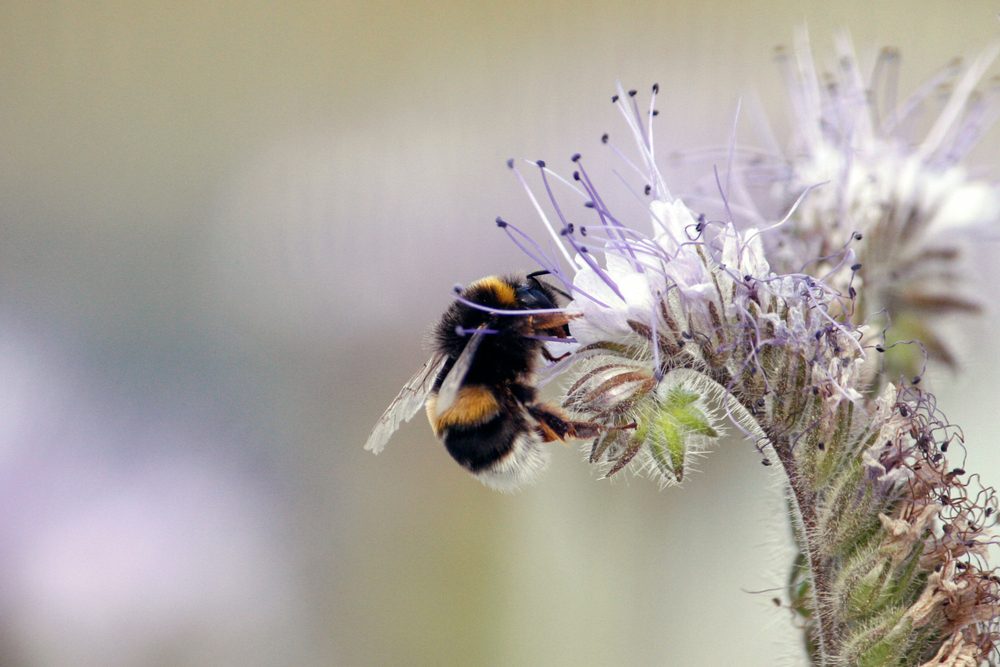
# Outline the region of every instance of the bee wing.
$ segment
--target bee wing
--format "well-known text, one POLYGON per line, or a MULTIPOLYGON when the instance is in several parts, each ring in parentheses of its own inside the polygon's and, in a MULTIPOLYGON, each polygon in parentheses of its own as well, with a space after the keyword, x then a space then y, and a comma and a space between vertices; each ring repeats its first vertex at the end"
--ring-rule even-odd
POLYGON ((446 359, 444 355, 436 355, 425 363, 421 369, 406 383, 395 398, 380 417, 366 443, 364 449, 379 454, 385 447, 390 438, 403 422, 409 421, 423 406, 446 359))
POLYGON ((481 330, 485 328, 484 324, 474 333, 444 379, 439 389, 435 406, 436 414, 440 415, 454 403, 458 392, 474 358, 476 352, 485 335, 481 330))

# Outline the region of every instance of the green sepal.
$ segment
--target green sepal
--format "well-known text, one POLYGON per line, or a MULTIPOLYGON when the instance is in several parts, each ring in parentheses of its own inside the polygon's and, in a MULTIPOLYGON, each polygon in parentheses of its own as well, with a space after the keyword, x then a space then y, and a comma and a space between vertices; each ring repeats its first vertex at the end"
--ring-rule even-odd
MULTIPOLYGON (((861 667, 894 667, 905 664, 903 660, 911 643, 912 622, 907 618, 903 618, 894 622, 892 629, 870 647, 860 654, 857 664, 861 667)), ((886 620, 898 619, 901 613, 895 608, 886 620)))
POLYGON ((669 479, 679 481, 683 479, 688 452, 694 444, 693 437, 714 439, 720 435, 712 425, 709 414, 700 406, 698 393, 682 387, 672 387, 658 402, 654 410, 647 417, 639 422, 636 435, 647 443, 652 458, 663 474, 669 479))

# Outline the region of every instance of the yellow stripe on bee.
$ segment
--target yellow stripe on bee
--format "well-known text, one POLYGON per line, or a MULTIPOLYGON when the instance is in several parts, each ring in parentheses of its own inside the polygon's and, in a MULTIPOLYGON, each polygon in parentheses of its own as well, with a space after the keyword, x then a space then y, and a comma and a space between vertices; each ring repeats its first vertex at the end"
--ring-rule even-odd
POLYGON ((453 404, 440 414, 436 414, 436 395, 429 396, 426 405, 427 415, 435 434, 439 436, 446 429, 453 426, 473 426, 487 422, 498 414, 500 407, 495 395, 487 387, 480 385, 468 385, 460 388, 453 404))
POLYGON ((496 297, 498 302, 505 307, 513 307, 517 305, 516 293, 514 288, 506 282, 495 276, 488 276, 477 281, 470 285, 469 289, 477 288, 491 290, 496 297))

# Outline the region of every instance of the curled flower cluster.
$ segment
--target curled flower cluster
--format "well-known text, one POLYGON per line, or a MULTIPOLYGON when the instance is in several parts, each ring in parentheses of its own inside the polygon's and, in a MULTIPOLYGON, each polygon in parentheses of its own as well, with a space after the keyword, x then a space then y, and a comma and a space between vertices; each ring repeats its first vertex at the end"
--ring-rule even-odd
MULTIPOLYGON (((699 214, 670 193, 657 166, 651 129, 657 86, 646 111, 640 110, 637 92, 620 90, 614 98, 638 145, 638 160, 630 162, 606 134, 602 139, 640 175, 645 218, 638 226, 611 211, 577 153, 572 158, 572 178, 562 178, 542 161, 527 163, 538 172, 536 190, 514 160, 508 163, 527 192, 547 230, 551 242, 540 243, 514 224, 497 219, 502 230, 573 297, 566 309, 577 350, 542 373, 565 377, 562 406, 574 417, 608 427, 587 446, 587 457, 610 477, 628 468, 653 475, 667 485, 684 481, 696 459, 730 426, 742 432, 760 452, 762 463, 780 469, 786 482, 799 555, 790 580, 789 605, 801 613, 811 659, 820 665, 972 665, 995 656, 1000 633, 999 579, 985 560, 996 518, 993 489, 977 489, 977 477, 947 463, 948 449, 961 445, 961 433, 939 416, 933 397, 910 386, 887 385, 877 399, 870 394, 866 366, 885 349, 874 342, 858 313, 873 281, 863 279, 857 256, 871 252, 871 244, 854 251, 865 236, 844 218, 832 231, 811 217, 804 225, 803 244, 791 251, 787 242, 799 218, 749 228, 699 214), (840 264, 849 263, 845 280, 821 262, 798 262, 821 270, 790 269, 781 252, 800 253, 829 231, 818 251, 841 244, 840 264)), ((880 233, 877 224, 865 227, 866 233, 880 233)))
MULTIPOLYGON (((782 270, 795 270, 811 261, 810 270, 844 291, 849 282, 864 295, 855 308, 855 322, 874 318, 889 326, 895 340, 919 340, 929 355, 954 367, 956 360, 942 333, 931 324, 945 315, 977 312, 979 303, 959 295, 961 235, 1000 220, 1000 193, 993 184, 972 177, 962 162, 1000 115, 998 80, 990 81, 985 92, 976 89, 998 53, 997 46, 986 51, 967 66, 960 60, 953 61, 906 99, 898 99, 900 55, 895 49, 882 49, 869 72, 863 71, 846 34, 837 39, 837 65, 829 72, 821 72, 814 63, 806 35, 800 32, 793 52, 779 51, 778 62, 787 88, 792 116, 792 137, 782 156, 757 156, 745 162, 744 179, 751 185, 734 196, 764 185, 763 193, 747 196, 742 202, 765 218, 774 217, 797 201, 791 221, 766 239, 769 258, 782 270), (942 97, 944 102, 936 116, 928 112, 942 97), (865 241, 855 244, 852 237, 861 234, 865 241), (844 270, 855 263, 860 268, 852 273, 844 270)), ((923 365, 919 349, 911 346, 892 354, 893 370, 912 375, 923 365)))
MULTIPOLYGON (((975 665, 994 655, 1000 632, 1000 578, 987 562, 987 546, 993 543, 997 504, 993 489, 981 487, 978 477, 948 463, 946 451, 962 445, 962 433, 939 414, 932 396, 912 387, 901 390, 890 384, 868 410, 840 417, 853 425, 814 454, 800 457, 807 476, 815 477, 816 516, 813 537, 802 542, 811 548, 813 581, 806 581, 807 563, 800 562, 791 587, 792 606, 803 615, 814 639, 821 624, 827 624, 827 661, 836 664, 910 665, 915 664, 975 665), (822 573, 825 592, 817 608, 809 597, 817 572, 822 573)), ((808 643, 814 660, 821 663, 818 643, 808 643)))
MULTIPOLYGON (((573 376, 563 405, 579 418, 614 426, 592 444, 591 461, 607 463, 613 475, 634 459, 642 463, 636 467, 661 474, 667 483, 683 480, 688 465, 719 433, 718 425, 728 418, 755 440, 800 434, 834 414, 840 403, 858 401, 864 357, 863 330, 840 316, 853 310, 854 295, 840 293, 806 273, 774 274, 764 254, 764 231, 737 229, 731 221, 710 220, 693 212, 667 192, 641 128, 643 120, 634 103, 635 90, 615 97, 636 131, 653 186, 647 187, 649 224, 645 230, 625 226, 607 207, 586 172, 582 156, 574 155, 573 181, 561 179, 542 161, 534 163, 559 225, 556 229, 529 188, 529 194, 573 271, 570 276, 549 253, 506 220, 501 227, 572 293, 570 329, 580 349, 566 362, 549 369, 550 374, 570 368, 573 376), (581 209, 593 224, 585 224, 557 200, 550 183, 557 178, 584 200, 581 209), (634 422, 635 429, 620 428, 634 422)), ((527 188, 527 182, 514 163, 509 164, 527 188)))

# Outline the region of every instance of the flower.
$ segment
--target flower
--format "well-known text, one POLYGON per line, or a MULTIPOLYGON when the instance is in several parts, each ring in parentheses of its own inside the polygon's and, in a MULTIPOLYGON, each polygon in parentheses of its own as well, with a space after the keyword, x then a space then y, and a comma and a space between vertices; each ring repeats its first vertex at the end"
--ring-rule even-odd
MULTIPOLYGON (((860 208, 808 208, 804 197, 781 222, 739 227, 730 219, 709 219, 670 194, 657 167, 650 126, 655 111, 641 113, 633 90, 613 97, 639 145, 639 161, 630 163, 645 179, 646 209, 633 219, 612 211, 576 153, 572 180, 561 178, 542 161, 535 162, 551 216, 514 162, 508 163, 528 194, 555 245, 547 251, 522 230, 504 221, 501 228, 567 291, 569 328, 579 348, 548 371, 568 372, 562 405, 573 415, 603 427, 588 448, 588 459, 609 477, 629 468, 654 475, 665 485, 680 483, 727 426, 734 426, 753 442, 764 465, 774 465, 784 477, 799 554, 789 579, 788 604, 800 617, 811 659, 821 665, 975 664, 996 657, 1000 637, 1000 576, 988 565, 986 548, 995 530, 997 501, 992 489, 980 487, 977 477, 948 463, 948 448, 962 446, 961 432, 941 417, 933 397, 912 386, 887 384, 877 396, 870 388, 865 362, 885 347, 870 341, 870 329, 861 324, 864 304, 881 299, 895 286, 873 278, 891 270, 876 266, 861 274, 860 255, 891 266, 896 257, 873 254, 887 245, 850 246, 865 237, 885 234, 896 217, 862 218, 860 208), (572 208, 554 194, 553 180, 565 185, 584 205, 572 208), (840 256, 804 254, 811 249, 823 253, 842 239, 840 256), (854 229, 859 219, 868 221, 862 234, 854 229)), ((895 174, 894 193, 910 182, 912 210, 919 197, 934 197, 939 215, 953 198, 984 190, 947 176, 932 182, 931 161, 915 171, 910 161, 895 174)), ((928 228, 935 217, 912 213, 905 224, 928 228)), ((857 185, 858 192, 881 183, 866 176, 857 185)), ((817 154, 830 148, 817 142, 817 154)))
MULTIPOLYGON (((974 178, 962 161, 1000 114, 996 83, 983 95, 974 90, 999 52, 995 45, 966 66, 956 60, 898 104, 896 86, 901 57, 894 49, 882 49, 868 75, 863 71, 846 34, 836 40, 837 64, 830 72, 819 73, 804 31, 799 31, 793 53, 778 52, 792 115, 791 139, 782 156, 770 159, 755 158, 745 164, 745 181, 769 186, 763 193, 742 203, 758 209, 764 218, 778 217, 791 207, 791 219, 766 238, 769 257, 784 271, 799 270, 805 260, 815 262, 810 269, 842 293, 866 286, 853 314, 854 322, 875 321, 891 326, 894 340, 918 339, 930 355, 954 367, 955 353, 933 324, 941 315, 978 311, 978 304, 957 290, 961 237, 1000 221, 1000 191, 994 184, 974 178), (938 115, 920 133, 922 114, 944 87, 951 89, 938 115)), ((924 360, 913 347, 890 356, 890 373, 918 374, 924 360)))
POLYGON ((683 481, 692 462, 717 438, 727 417, 755 440, 768 438, 758 423, 761 416, 770 417, 773 434, 807 430, 813 421, 830 419, 843 402, 857 402, 862 398, 863 331, 835 314, 853 310, 853 301, 807 273, 775 273, 765 254, 765 238, 773 232, 737 228, 732 221, 710 220, 670 194, 657 167, 651 138, 643 129, 653 114, 643 116, 634 102, 636 91, 622 92, 614 99, 634 131, 648 181, 643 225, 631 225, 609 208, 586 169, 581 154, 574 154, 572 180, 560 178, 543 160, 527 163, 536 167, 553 216, 548 215, 515 162, 507 162, 528 193, 558 250, 547 254, 523 232, 504 220, 502 227, 571 293, 569 330, 581 348, 563 404, 575 417, 604 424, 609 430, 590 445, 589 460, 605 465, 610 476, 634 462, 634 470, 651 472, 667 484, 683 481), (568 186, 584 205, 572 208, 555 196, 553 180, 568 186), (788 390, 808 398, 797 404, 781 397, 788 390), (560 255, 568 268, 553 259, 560 255))

